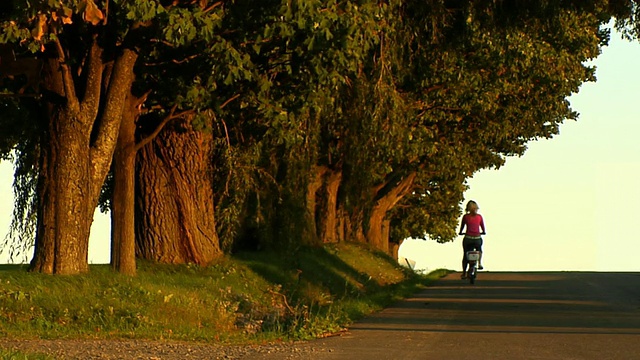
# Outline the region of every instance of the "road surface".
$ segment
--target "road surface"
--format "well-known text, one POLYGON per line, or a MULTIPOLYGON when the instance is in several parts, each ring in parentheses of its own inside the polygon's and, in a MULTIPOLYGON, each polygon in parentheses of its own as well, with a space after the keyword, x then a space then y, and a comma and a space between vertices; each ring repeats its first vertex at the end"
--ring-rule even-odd
POLYGON ((480 273, 475 286, 459 280, 459 273, 452 273, 422 292, 354 325, 342 335, 297 345, 288 353, 254 354, 244 359, 286 359, 311 358, 320 360, 339 359, 396 359, 445 360, 466 359, 640 359, 640 273, 480 273))

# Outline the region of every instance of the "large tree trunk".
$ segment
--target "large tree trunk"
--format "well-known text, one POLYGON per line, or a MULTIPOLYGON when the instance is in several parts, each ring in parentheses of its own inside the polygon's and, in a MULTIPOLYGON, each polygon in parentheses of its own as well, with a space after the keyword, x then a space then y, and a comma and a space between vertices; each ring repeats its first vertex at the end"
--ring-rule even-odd
POLYGON ((92 191, 89 176, 88 137, 83 129, 76 128, 82 123, 73 120, 73 115, 61 111, 50 119, 46 149, 44 150, 39 181, 39 199, 38 220, 34 258, 31 265, 33 271, 51 274, 74 274, 88 271, 88 238, 93 215, 90 200, 92 191))
POLYGON ((398 252, 399 254, 399 248, 402 244, 404 240, 400 240, 399 242, 390 242, 390 253, 393 259, 394 259, 397 261, 399 257, 398 252))
POLYGON ((136 244, 135 240, 136 232, 135 202, 136 158, 137 151, 152 140, 170 120, 177 118, 188 111, 178 114, 172 111, 156 128, 153 132, 138 142, 136 138, 136 130, 137 122, 140 116, 140 108, 146 99, 148 93, 139 98, 130 93, 127 97, 114 158, 113 174, 114 178, 114 184, 111 210, 112 230, 112 248, 111 261, 113 269, 123 274, 136 275, 136 244))
POLYGON ((368 218, 366 229, 366 238, 368 243, 375 248, 385 252, 389 253, 389 224, 386 218, 387 212, 391 210, 402 198, 410 192, 417 174, 414 172, 404 178, 396 184, 388 184, 380 189, 381 193, 370 212, 368 218))
POLYGON ((360 211, 350 212, 345 209, 344 206, 339 206, 338 214, 339 218, 338 233, 339 237, 339 241, 349 241, 359 243, 367 243, 362 224, 362 215, 360 211))
POLYGON ((136 140, 135 135, 137 114, 136 107, 137 99, 130 94, 125 108, 113 161, 113 172, 114 180, 113 195, 111 207, 111 216, 112 224, 111 233, 112 237, 111 262, 113 269, 123 274, 136 275, 135 250, 135 171, 136 140))
POLYGON ((390 225, 391 221, 389 219, 385 219, 382 224, 382 238, 384 239, 387 253, 391 255, 393 255, 393 245, 390 241, 390 229, 391 231, 390 225))
POLYGON ((109 169, 118 134, 125 99, 133 81, 133 67, 138 55, 133 51, 125 49, 115 61, 113 71, 103 98, 101 96, 103 63, 101 47, 95 41, 91 48, 86 68, 87 73, 82 102, 76 92, 76 85, 70 64, 66 61, 64 52, 57 51, 57 57, 52 56, 46 61, 43 71, 44 98, 47 103, 49 122, 48 131, 43 142, 43 151, 38 188, 39 204, 34 256, 30 265, 33 271, 51 274, 75 274, 88 271, 88 244, 90 228, 102 185, 109 169))
POLYGON ((388 240, 384 238, 384 222, 389 204, 385 202, 378 202, 372 210, 368 220, 368 227, 366 233, 367 242, 376 249, 384 252, 388 252, 388 240))
POLYGON ((320 237, 324 243, 335 243, 339 242, 338 203, 338 193, 342 178, 342 172, 336 171, 328 171, 325 176, 323 189, 322 204, 319 215, 319 223, 320 237))
POLYGON ((212 173, 211 169, 212 135, 207 133, 194 131, 189 124, 184 123, 180 129, 166 129, 153 141, 139 151, 137 161, 136 215, 138 220, 136 226, 136 252, 139 257, 163 263, 192 263, 206 265, 222 255, 216 230, 214 212, 212 173))
POLYGON ((319 235, 317 218, 318 214, 318 200, 317 202, 318 192, 323 184, 324 174, 329 170, 323 166, 315 166, 311 172, 312 174, 309 182, 307 186, 307 197, 306 202, 307 210, 307 214, 306 214, 310 228, 311 236, 313 238, 312 245, 320 245, 322 242, 319 235))

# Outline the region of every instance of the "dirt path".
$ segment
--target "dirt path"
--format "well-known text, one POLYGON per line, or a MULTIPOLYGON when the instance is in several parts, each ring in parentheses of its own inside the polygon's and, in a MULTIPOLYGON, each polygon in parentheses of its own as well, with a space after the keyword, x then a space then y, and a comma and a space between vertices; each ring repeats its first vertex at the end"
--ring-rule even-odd
POLYGON ((241 359, 263 355, 280 354, 284 358, 292 356, 300 356, 307 358, 309 349, 297 348, 296 344, 285 343, 279 344, 240 346, 220 346, 185 342, 163 341, 133 340, 12 340, 0 339, 0 348, 5 349, 18 350, 48 354, 58 359, 99 360, 130 360, 137 359, 160 360, 207 359, 241 359))
POLYGON ((420 293, 356 324, 341 336, 304 343, 261 346, 223 347, 198 344, 140 341, 31 341, 11 342, 0 339, 0 347, 45 352, 61 358, 76 359, 351 359, 445 359, 449 360, 478 358, 487 359, 635 359, 640 352, 640 273, 481 273, 475 287, 459 280, 459 274, 452 274, 420 293))

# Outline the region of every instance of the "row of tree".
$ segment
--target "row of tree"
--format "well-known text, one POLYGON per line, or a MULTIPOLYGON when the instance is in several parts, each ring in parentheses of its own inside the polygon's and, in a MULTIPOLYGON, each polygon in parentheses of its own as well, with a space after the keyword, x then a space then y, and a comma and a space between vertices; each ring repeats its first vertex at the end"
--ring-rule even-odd
POLYGON ((31 268, 42 273, 73 274, 88 271, 88 237, 95 207, 112 210, 112 262, 116 270, 135 275, 135 256, 160 262, 208 264, 224 254, 243 248, 294 249, 299 246, 357 240, 394 255, 403 238, 418 237, 447 241, 453 239, 466 179, 480 169, 500 167, 508 156, 524 154, 527 141, 554 136, 564 120, 577 118, 566 99, 585 81, 594 81, 594 69, 584 63, 597 56, 610 35, 602 27, 615 15, 632 36, 636 7, 631 1, 582 1, 334 0, 55 0, 27 1, 13 0, 0 5, 1 128, 0 155, 15 162, 16 205, 9 246, 36 246, 31 268))

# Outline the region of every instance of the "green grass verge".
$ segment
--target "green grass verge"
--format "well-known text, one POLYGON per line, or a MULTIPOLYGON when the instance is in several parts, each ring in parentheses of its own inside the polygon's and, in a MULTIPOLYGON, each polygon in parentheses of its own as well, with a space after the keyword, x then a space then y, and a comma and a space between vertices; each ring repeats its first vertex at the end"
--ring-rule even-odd
POLYGON ((29 354, 24 352, 4 350, 0 349, 0 358, 4 360, 54 360, 54 358, 44 354, 29 354))
POLYGON ((140 263, 138 277, 129 277, 112 272, 108 265, 92 265, 90 273, 77 276, 56 276, 28 273, 24 266, 0 265, 0 336, 12 338, 137 338, 242 343, 284 339, 307 339, 338 331, 353 321, 383 308, 392 302, 414 293, 430 281, 444 275, 447 271, 439 271, 426 275, 419 275, 400 267, 389 257, 353 243, 321 248, 303 248, 293 254, 263 252, 238 254, 207 267, 164 265, 140 263))

